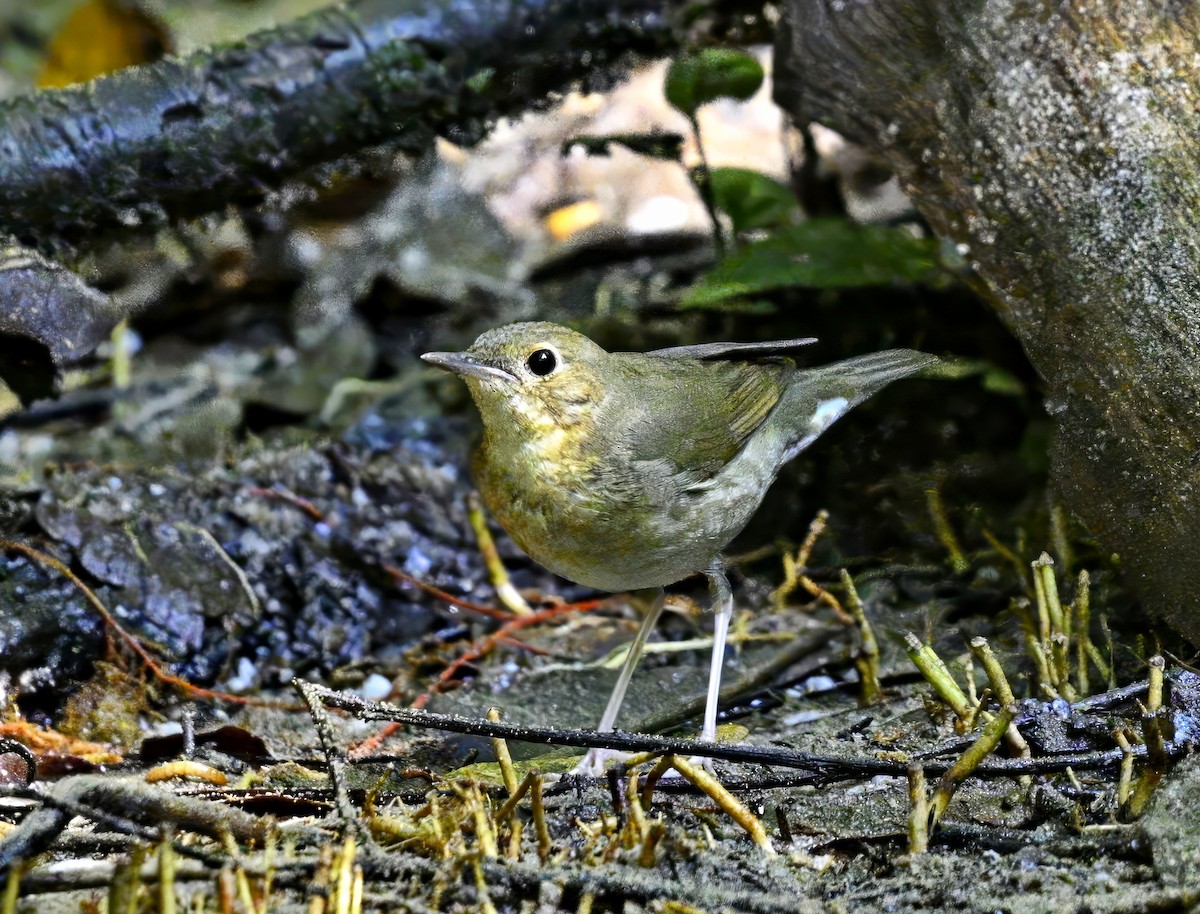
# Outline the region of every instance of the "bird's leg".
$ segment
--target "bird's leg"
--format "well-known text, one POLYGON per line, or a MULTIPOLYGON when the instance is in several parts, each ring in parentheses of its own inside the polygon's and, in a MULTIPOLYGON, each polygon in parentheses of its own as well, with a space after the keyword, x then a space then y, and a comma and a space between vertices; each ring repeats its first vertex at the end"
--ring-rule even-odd
MULTIPOLYGON (((612 732, 630 681, 643 652, 647 640, 661 614, 665 604, 665 594, 660 588, 633 641, 629 646, 628 652, 603 714, 597 728, 598 732, 612 732)), ((575 769, 580 774, 598 775, 602 773, 605 760, 614 754, 609 750, 591 749, 575 769)))
POLYGON ((712 606, 715 615, 712 653, 709 680, 701 740, 716 741, 716 722, 726 642, 733 610, 733 595, 721 560, 718 556, 704 572, 709 582, 712 606))
POLYGON ((629 646, 627 655, 604 712, 597 727, 598 732, 612 732, 630 681, 644 650, 645 645, 664 608, 665 600, 664 591, 660 589, 654 599, 650 610, 644 618, 635 639, 629 646))

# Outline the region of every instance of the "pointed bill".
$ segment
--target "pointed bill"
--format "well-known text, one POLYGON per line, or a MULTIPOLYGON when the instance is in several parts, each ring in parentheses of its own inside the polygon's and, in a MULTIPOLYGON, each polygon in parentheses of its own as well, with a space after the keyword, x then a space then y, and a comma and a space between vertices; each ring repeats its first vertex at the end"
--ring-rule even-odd
POLYGON ((498 380, 510 382, 516 380, 512 374, 498 367, 484 363, 469 353, 437 352, 429 352, 419 356, 422 360, 463 377, 472 377, 485 380, 498 380))

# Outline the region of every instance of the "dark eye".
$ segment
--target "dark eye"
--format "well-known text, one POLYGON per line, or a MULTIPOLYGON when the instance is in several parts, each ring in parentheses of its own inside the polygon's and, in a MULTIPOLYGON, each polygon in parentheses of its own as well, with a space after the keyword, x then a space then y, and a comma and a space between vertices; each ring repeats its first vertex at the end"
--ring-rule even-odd
POLYGON ((554 371, 558 364, 558 359, 552 350, 543 348, 536 350, 529 355, 526 361, 526 366, 535 376, 545 376, 554 371))

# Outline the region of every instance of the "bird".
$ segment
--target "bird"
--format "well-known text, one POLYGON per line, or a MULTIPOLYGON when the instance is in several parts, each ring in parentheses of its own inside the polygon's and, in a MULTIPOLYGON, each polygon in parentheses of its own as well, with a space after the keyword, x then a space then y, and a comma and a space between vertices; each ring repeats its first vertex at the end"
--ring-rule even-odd
POLYGON ((537 321, 511 324, 484 332, 465 352, 427 352, 422 360, 463 378, 484 422, 483 438, 472 459, 472 475, 489 512, 528 556, 551 572, 581 585, 610 593, 657 588, 660 594, 635 637, 597 730, 612 731, 637 661, 663 607, 662 588, 699 573, 707 577, 716 620, 701 740, 715 740, 719 691, 733 598, 721 553, 756 512, 781 467, 807 448, 841 416, 891 382, 935 366, 937 357, 907 348, 878 352, 818 367, 801 368, 786 354, 817 341, 811 338, 755 342, 717 342, 638 352, 609 352, 578 331, 553 323, 537 321))

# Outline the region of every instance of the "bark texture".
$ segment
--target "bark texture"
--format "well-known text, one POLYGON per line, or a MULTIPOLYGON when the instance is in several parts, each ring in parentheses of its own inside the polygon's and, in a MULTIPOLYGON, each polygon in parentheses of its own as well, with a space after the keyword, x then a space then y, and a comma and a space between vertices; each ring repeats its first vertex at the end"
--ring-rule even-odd
POLYGON ((1200 572, 1200 317, 1200 142, 1200 4, 1165 0, 1101 0, 1091 3, 1050 0, 789 0, 778 40, 777 96, 798 120, 820 120, 886 155, 937 232, 961 244, 991 299, 1045 381, 1047 405, 1058 427, 1052 455, 1056 481, 1071 506, 1104 541, 1120 553, 1147 606, 1195 643, 1200 643, 1200 607, 1195 594, 1200 572))
POLYGON ((89 240, 97 230, 131 228, 252 201, 307 169, 384 142, 419 155, 440 135, 465 143, 480 138, 496 118, 542 105, 551 94, 583 79, 604 80, 633 55, 659 56, 679 48, 693 25, 716 34, 735 34, 757 21, 757 0, 707 0, 686 5, 655 0, 350 0, 231 45, 121 71, 82 85, 36 93, 0 104, 0 375, 24 400, 51 395, 62 367, 88 355, 122 316, 112 300, 32 249, 55 251, 89 240))
POLYGON ((495 117, 530 108, 576 79, 603 72, 631 52, 657 56, 678 46, 691 13, 712 12, 707 4, 673 13, 662 0, 350 0, 249 38, 240 44, 124 70, 79 86, 37 93, 0 105, 0 228, 27 243, 44 244, 59 237, 77 241, 97 226, 127 225, 208 211, 229 202, 249 200, 305 168, 384 141, 413 152, 424 152, 439 133, 463 143, 480 137, 495 117))

